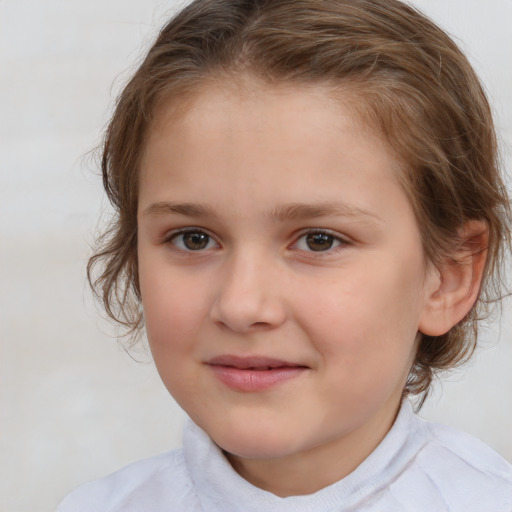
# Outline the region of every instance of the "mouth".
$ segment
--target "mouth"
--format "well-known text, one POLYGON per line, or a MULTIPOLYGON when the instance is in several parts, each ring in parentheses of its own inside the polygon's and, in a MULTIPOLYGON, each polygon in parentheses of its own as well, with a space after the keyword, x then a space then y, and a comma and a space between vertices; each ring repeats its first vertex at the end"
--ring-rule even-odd
POLYGON ((237 391, 250 392, 255 392, 267 390, 275 387, 291 379, 298 377, 309 369, 307 366, 292 362, 276 359, 264 357, 241 357, 229 355, 224 355, 213 358, 206 363, 215 376, 221 383, 230 388, 237 391))

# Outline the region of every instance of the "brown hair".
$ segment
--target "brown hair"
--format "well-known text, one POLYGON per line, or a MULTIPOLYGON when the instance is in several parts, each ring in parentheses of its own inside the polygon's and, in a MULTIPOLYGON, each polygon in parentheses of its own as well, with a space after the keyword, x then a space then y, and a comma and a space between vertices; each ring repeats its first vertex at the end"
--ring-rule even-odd
POLYGON ((115 217, 107 232, 99 239, 98 252, 90 259, 88 267, 89 279, 110 316, 136 333, 143 324, 137 270, 137 200, 139 167, 147 136, 160 101, 171 98, 178 107, 186 95, 217 76, 249 76, 267 83, 326 84, 348 90, 357 99, 353 103, 358 112, 392 147, 401 163, 400 178, 414 208, 427 258, 435 264, 453 254, 461 227, 470 219, 485 220, 489 229, 488 253, 480 297, 466 318, 444 335, 435 337, 423 335, 406 387, 405 393, 427 393, 436 371, 448 369, 469 358, 475 348, 477 320, 486 312, 486 306, 500 297, 500 273, 504 257, 503 251, 510 239, 508 198, 498 168, 496 140, 490 108, 482 87, 470 64, 452 40, 430 20, 413 8, 396 0, 196 0, 179 12, 162 30, 147 56, 121 94, 105 137, 102 161, 104 187, 115 210, 115 217), (92 276, 97 263, 104 263, 98 276, 92 276))

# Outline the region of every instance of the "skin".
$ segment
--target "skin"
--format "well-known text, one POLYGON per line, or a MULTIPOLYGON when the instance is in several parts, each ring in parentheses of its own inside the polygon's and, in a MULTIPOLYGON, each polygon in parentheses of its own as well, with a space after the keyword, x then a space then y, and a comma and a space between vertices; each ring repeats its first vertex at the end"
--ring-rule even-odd
MULTIPOLYGON (((417 346, 418 332, 440 331, 457 320, 445 312, 450 299, 442 293, 444 276, 425 261, 420 236, 411 206, 396 177, 398 163, 387 146, 366 128, 342 101, 331 98, 322 86, 242 89, 224 82, 210 85, 195 95, 184 114, 177 116, 170 105, 163 105, 149 138, 140 175, 138 226, 138 253, 140 284, 148 339, 159 373, 168 390, 189 415, 223 449, 234 468, 251 483, 281 496, 309 494, 348 475, 375 449, 391 427, 400 405, 402 392, 417 346), (222 355, 263 356, 286 361, 302 367, 296 376, 261 391, 237 391, 222 383, 208 362, 222 355), (312 250, 306 234, 326 230, 323 250, 312 250), (202 239, 204 248, 191 251, 187 242, 202 239), (183 229, 191 229, 196 235, 183 235, 183 229)), ((452 293, 458 283, 456 274, 446 277, 452 293)))

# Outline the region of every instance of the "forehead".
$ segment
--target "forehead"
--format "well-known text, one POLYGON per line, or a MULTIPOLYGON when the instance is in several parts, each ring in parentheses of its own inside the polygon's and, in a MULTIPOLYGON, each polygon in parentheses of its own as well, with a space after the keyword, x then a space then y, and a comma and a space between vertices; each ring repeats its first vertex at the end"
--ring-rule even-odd
POLYGON ((186 201, 208 200, 220 202, 256 194, 261 188, 263 201, 269 204, 304 202, 305 194, 312 200, 323 202, 343 201, 355 208, 367 209, 364 202, 377 194, 381 197, 384 184, 399 194, 396 176, 398 165, 391 149, 360 118, 352 107, 353 97, 322 85, 295 86, 291 85, 267 86, 225 81, 211 83, 186 97, 177 110, 175 101, 169 100, 160 105, 148 141, 142 165, 140 199, 141 205, 149 200, 146 196, 151 195, 153 201, 170 193, 188 196, 179 199, 186 201), (218 183, 223 180, 225 188, 219 190, 218 183), (172 190, 167 186, 171 181, 173 185, 172 190))
MULTIPOLYGON (((304 84, 300 85, 284 82, 269 84, 256 77, 253 79, 249 76, 227 76, 222 78, 208 79, 191 86, 189 90, 179 90, 176 94, 162 100, 157 106, 150 132, 151 137, 172 124, 178 124, 182 127, 200 122, 202 128, 206 128, 206 124, 220 123, 230 115, 230 123, 235 119, 234 114, 243 110, 247 127, 257 128, 256 123, 261 122, 271 109, 283 124, 294 121, 304 113, 306 109, 316 109, 319 113, 326 109, 332 109, 334 98, 334 90, 326 84, 304 84), (295 109, 275 108, 284 102, 295 109)), ((301 124, 310 123, 312 119, 301 118, 301 124)), ((340 94, 340 103, 343 103, 344 95, 340 94)))
POLYGON ((162 99, 157 105, 149 132, 149 141, 154 140, 163 129, 168 130, 170 125, 179 126, 179 131, 188 126, 207 128, 215 123, 230 123, 232 131, 239 129, 251 129, 257 132, 259 127, 268 131, 269 127, 264 121, 272 113, 274 127, 282 132, 286 130, 292 135, 292 128, 304 127, 304 133, 320 126, 324 137, 335 134, 336 130, 345 128, 349 124, 352 131, 357 131, 366 137, 381 138, 377 127, 369 121, 360 85, 344 81, 333 84, 326 82, 297 83, 284 81, 272 83, 266 82, 252 74, 236 74, 209 78, 192 81, 187 89, 180 87, 176 93, 162 99), (242 112, 243 125, 233 125, 237 114, 242 112), (326 128, 326 112, 331 112, 329 134, 326 128))

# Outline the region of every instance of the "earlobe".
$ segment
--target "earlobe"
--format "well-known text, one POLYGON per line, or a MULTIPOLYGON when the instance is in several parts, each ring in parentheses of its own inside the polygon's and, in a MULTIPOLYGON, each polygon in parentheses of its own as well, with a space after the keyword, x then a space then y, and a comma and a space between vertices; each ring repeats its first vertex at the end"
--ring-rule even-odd
POLYGON ((431 336, 439 336, 444 334, 463 319, 470 311, 477 299, 480 291, 487 256, 488 234, 488 227, 484 221, 472 220, 467 222, 459 232, 459 245, 452 255, 448 256, 437 268, 431 271, 438 271, 427 278, 432 284, 428 290, 419 326, 419 332, 431 336))

